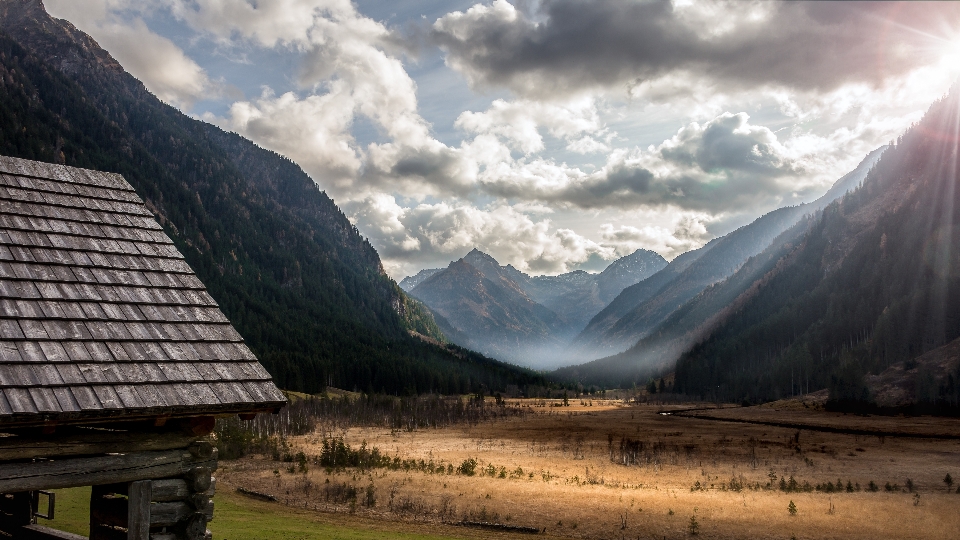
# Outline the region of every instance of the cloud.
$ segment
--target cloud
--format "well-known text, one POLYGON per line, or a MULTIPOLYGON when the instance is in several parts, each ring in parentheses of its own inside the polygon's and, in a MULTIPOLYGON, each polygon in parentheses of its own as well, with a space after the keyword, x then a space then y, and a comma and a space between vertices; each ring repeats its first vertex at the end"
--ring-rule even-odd
POLYGON ((535 200, 546 203, 562 204, 585 209, 602 208, 631 208, 668 205, 680 209, 717 213, 739 208, 769 207, 780 203, 784 194, 811 189, 801 178, 805 171, 802 162, 767 128, 750 124, 748 115, 725 113, 702 125, 694 122, 679 130, 676 135, 655 148, 613 151, 601 170, 591 173, 541 160, 518 164, 511 169, 500 169, 486 172, 480 177, 487 192, 506 199, 535 200))
POLYGON ((581 147, 595 151, 597 145, 605 147, 596 141, 592 147, 586 140, 592 140, 583 134, 606 134, 593 99, 583 97, 562 102, 548 102, 524 100, 509 101, 502 99, 495 100, 486 111, 478 112, 466 111, 459 116, 455 123, 456 127, 473 134, 491 134, 501 137, 513 148, 527 154, 538 153, 544 149, 544 143, 539 129, 544 128, 551 136, 569 141, 573 144, 580 143, 581 147))
POLYGON ((330 187, 349 186, 363 164, 348 129, 353 120, 354 102, 347 89, 340 83, 334 83, 327 94, 312 95, 302 99, 290 92, 277 97, 267 88, 257 100, 236 102, 231 105, 227 118, 218 118, 208 115, 205 119, 257 141, 260 145, 293 158, 316 178, 322 178, 330 187))
POLYGON ((408 207, 401 206, 393 197, 378 195, 346 205, 347 212, 360 228, 367 231, 375 245, 383 245, 379 252, 389 273, 395 276, 409 275, 424 267, 442 267, 476 247, 493 256, 502 264, 512 264, 520 270, 537 274, 565 272, 596 255, 610 261, 617 255, 614 247, 601 245, 569 229, 556 227, 549 219, 536 219, 512 206, 494 204, 482 209, 466 203, 441 202, 430 204, 423 203, 408 207))
POLYGON ((707 242, 712 236, 707 231, 706 222, 710 220, 709 215, 681 213, 675 215, 673 227, 669 228, 657 225, 646 225, 639 227, 624 225, 616 228, 611 224, 603 224, 600 230, 601 244, 614 248, 618 256, 623 256, 641 248, 652 250, 657 252, 669 260, 689 250, 698 248, 707 242))
POLYGON ((547 0, 523 11, 505 0, 497 0, 488 5, 478 4, 465 11, 446 14, 432 25, 432 40, 445 51, 447 64, 465 75, 474 87, 506 87, 526 98, 568 95, 605 88, 627 88, 682 72, 696 73, 713 82, 713 91, 728 89, 741 90, 765 85, 824 92, 851 83, 863 82, 875 86, 939 58, 944 44, 954 39, 951 27, 943 21, 957 21, 960 5, 952 3, 923 3, 775 2, 671 2, 663 0, 644 2, 592 2, 585 0, 547 0))
POLYGON ((116 11, 133 8, 131 3, 119 0, 106 0, 84 3, 62 0, 47 0, 45 4, 54 16, 67 18, 84 31, 91 35, 123 65, 125 69, 145 84, 147 88, 165 102, 186 110, 197 100, 218 97, 223 91, 221 84, 211 80, 205 71, 170 40, 151 31, 140 17, 121 19, 116 11))

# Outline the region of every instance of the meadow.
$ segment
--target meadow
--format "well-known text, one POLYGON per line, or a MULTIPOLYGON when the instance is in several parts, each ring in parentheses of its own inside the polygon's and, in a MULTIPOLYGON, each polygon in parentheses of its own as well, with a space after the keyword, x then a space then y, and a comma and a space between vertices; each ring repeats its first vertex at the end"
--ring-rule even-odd
POLYGON ((237 539, 268 536, 238 536, 237 521, 246 514, 229 508, 255 507, 266 517, 247 523, 266 530, 289 522, 268 517, 297 511, 300 518, 349 530, 371 526, 391 534, 434 534, 440 537, 531 537, 515 531, 519 528, 553 538, 858 538, 956 538, 960 533, 960 494, 953 478, 960 480, 960 419, 871 417, 825 412, 817 402, 792 401, 747 408, 714 408, 690 411, 691 406, 576 398, 568 401, 533 399, 483 404, 514 411, 470 422, 432 427, 367 426, 321 420, 309 433, 284 438, 266 453, 220 463, 218 486, 217 518, 210 526, 216 538, 237 539), (237 488, 277 498, 275 502, 260 502, 237 494, 237 488))

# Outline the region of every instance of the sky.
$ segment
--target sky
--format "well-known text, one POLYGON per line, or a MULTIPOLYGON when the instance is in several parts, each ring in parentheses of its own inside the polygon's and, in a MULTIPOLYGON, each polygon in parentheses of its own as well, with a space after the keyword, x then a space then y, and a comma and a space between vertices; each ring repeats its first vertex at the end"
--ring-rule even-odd
POLYGON ((378 251, 389 274, 399 280, 422 269, 444 267, 475 247, 532 275, 556 274, 579 269, 595 271, 641 247, 671 258, 748 223, 771 209, 814 200, 874 149, 895 139, 956 81, 960 72, 960 3, 508 0, 483 1, 393 0, 43 0, 49 12, 88 33, 159 98, 187 114, 242 135, 297 162, 336 203, 378 251))

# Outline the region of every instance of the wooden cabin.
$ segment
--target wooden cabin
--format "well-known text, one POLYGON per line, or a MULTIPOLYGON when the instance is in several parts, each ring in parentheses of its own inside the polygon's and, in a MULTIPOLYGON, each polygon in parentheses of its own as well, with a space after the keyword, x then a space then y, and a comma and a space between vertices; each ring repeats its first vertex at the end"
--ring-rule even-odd
POLYGON ((282 394, 131 186, 119 175, 0 156, 0 538, 81 538, 39 524, 55 510, 55 491, 60 488, 91 486, 89 539, 187 540, 210 538, 206 523, 212 519, 217 453, 209 438, 217 417, 236 415, 249 420, 259 413, 275 412, 286 403, 282 394))

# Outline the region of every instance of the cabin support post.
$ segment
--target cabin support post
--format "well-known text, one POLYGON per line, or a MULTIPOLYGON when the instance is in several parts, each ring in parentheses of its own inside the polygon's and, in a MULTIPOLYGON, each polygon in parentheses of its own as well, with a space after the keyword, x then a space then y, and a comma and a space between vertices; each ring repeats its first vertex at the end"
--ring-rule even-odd
POLYGON ((149 540, 151 514, 152 480, 133 481, 128 485, 127 532, 127 540, 149 540))

